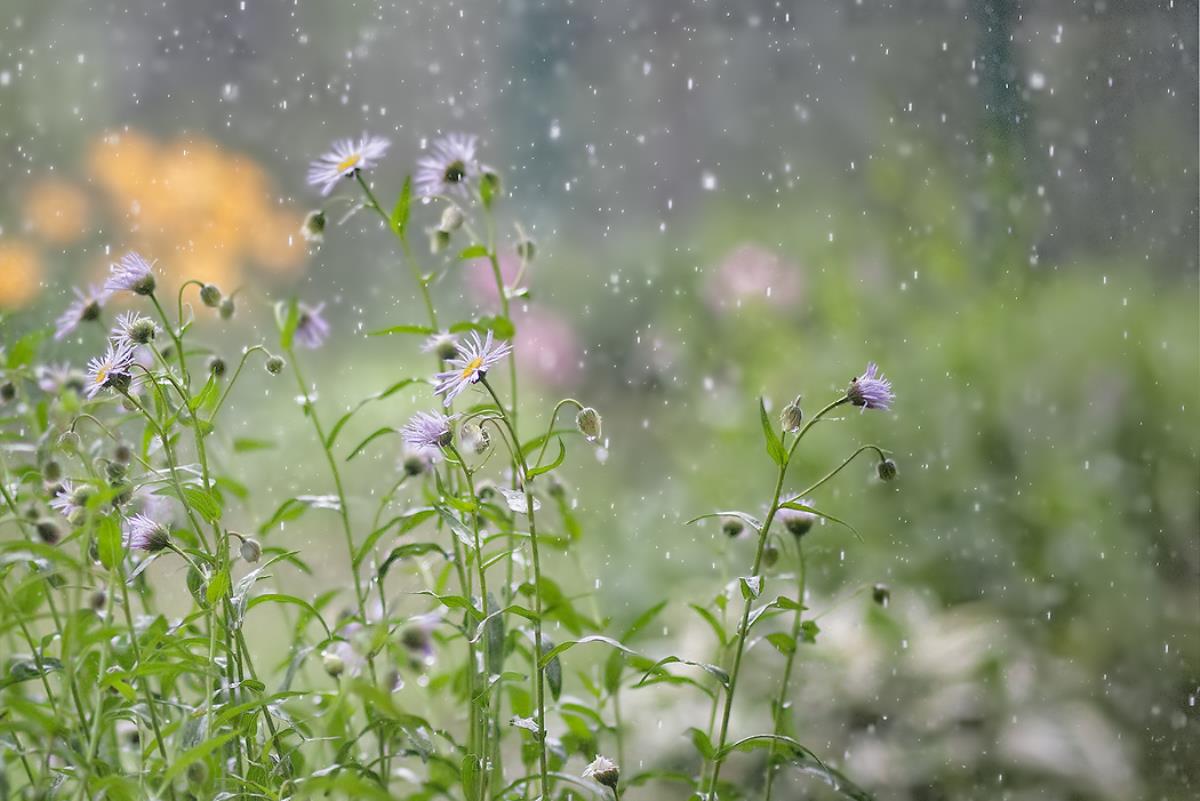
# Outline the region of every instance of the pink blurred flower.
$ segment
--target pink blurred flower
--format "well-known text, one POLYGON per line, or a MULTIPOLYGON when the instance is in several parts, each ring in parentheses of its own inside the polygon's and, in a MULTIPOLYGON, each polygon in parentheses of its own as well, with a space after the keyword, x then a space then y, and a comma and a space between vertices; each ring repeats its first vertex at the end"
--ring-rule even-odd
POLYGON ((714 311, 724 311, 737 308, 746 302, 759 302, 778 307, 793 304, 800 295, 801 283, 800 266, 792 262, 786 262, 776 253, 754 243, 746 243, 736 246, 709 275, 704 294, 707 302, 714 311))
POLYGON ((516 327, 515 350, 519 370, 526 374, 530 374, 543 386, 557 388, 572 386, 577 383, 582 369, 580 363, 582 352, 575 332, 565 319, 549 311, 537 308, 514 312, 514 323, 516 327))
MULTIPOLYGON (((469 294, 474 301, 491 309, 500 301, 491 264, 487 258, 477 258, 468 261, 463 265, 466 271, 466 283, 469 294)), ((513 250, 506 249, 497 254, 500 270, 506 285, 510 290, 514 289, 513 284, 520 270, 521 260, 513 250)), ((527 285, 529 272, 528 268, 521 282, 527 285)))

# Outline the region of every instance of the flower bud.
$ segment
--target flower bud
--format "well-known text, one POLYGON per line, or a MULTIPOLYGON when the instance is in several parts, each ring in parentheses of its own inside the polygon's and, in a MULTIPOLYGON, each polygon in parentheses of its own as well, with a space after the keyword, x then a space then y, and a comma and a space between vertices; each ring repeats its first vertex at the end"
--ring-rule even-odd
POLYGON ((305 240, 310 243, 318 245, 322 243, 327 220, 324 212, 320 210, 313 210, 308 212, 303 221, 300 232, 305 240))
POLYGON ((579 430, 589 442, 595 442, 601 436, 601 418, 598 412, 592 407, 585 407, 579 411, 576 417, 576 424, 579 430))
POLYGON ((36 531, 40 540, 47 545, 54 545, 61 539, 61 533, 57 524, 53 519, 47 518, 43 518, 36 523, 36 531))
POLYGON ((107 593, 103 590, 97 590, 90 595, 89 604, 90 608, 97 612, 102 612, 107 605, 107 593))
POLYGON ((327 674, 335 678, 341 675, 345 669, 345 664, 343 659, 337 654, 331 651, 327 651, 322 654, 323 667, 327 674))
POLYGON ((456 231, 463 225, 464 217, 462 210, 456 205, 451 204, 443 210, 438 230, 448 233, 456 231))
POLYGON ((800 406, 800 399, 799 395, 794 401, 786 405, 782 411, 780 417, 782 429, 788 432, 795 433, 800 429, 803 419, 803 415, 800 406))
POLYGON ((271 355, 266 359, 265 366, 266 371, 272 375, 277 375, 282 372, 285 366, 285 362, 283 358, 275 355, 271 355))
POLYGON ((77 452, 81 444, 81 438, 75 431, 65 431, 58 439, 57 443, 59 448, 68 453, 73 453, 77 452))
POLYGON ((810 531, 815 523, 816 517, 813 513, 802 510, 783 508, 778 511, 777 515, 787 530, 797 538, 802 537, 810 531))
POLYGON ((240 552, 242 557, 246 562, 255 563, 261 558, 262 548, 258 541, 252 538, 246 538, 241 541, 240 552))
POLYGON ((771 568, 777 563, 780 555, 779 549, 773 545, 768 545, 764 548, 763 555, 763 563, 766 568, 771 568))
POLYGON ((202 303, 209 308, 216 308, 220 305, 222 298, 222 293, 219 287, 214 284, 208 283, 201 286, 200 293, 199 292, 202 303))
POLYGON ((480 179, 481 185, 481 190, 485 198, 498 196, 501 191, 501 181, 499 175, 494 171, 485 167, 480 179))
POLYGON ((132 449, 128 444, 122 443, 118 443, 114 449, 114 459, 121 464, 128 464, 132 461, 133 455, 132 449))
POLYGON ((619 783, 620 773, 618 765, 608 758, 598 755, 593 762, 589 764, 583 773, 584 778, 591 778, 616 792, 619 783))
POLYGON ((148 296, 153 294, 156 288, 156 280, 152 272, 147 271, 144 276, 140 278, 130 287, 134 293, 144 296, 148 296))
POLYGON ((878 463, 877 470, 879 478, 884 481, 893 481, 897 476, 898 472, 896 464, 891 458, 886 458, 878 463))
POLYGON ((208 362, 208 368, 211 375, 217 378, 223 377, 226 371, 227 367, 225 360, 221 356, 213 355, 208 362))
POLYGON ((449 246, 451 238, 451 233, 438 228, 429 230, 430 248, 431 254, 436 255, 442 252, 449 246))
POLYGON ((202 784, 206 782, 209 775, 209 771, 207 765, 202 761, 197 761, 189 764, 186 770, 186 775, 189 782, 195 784, 202 784))
POLYGON ((401 468, 406 475, 413 477, 420 475, 428 469, 430 465, 430 460, 428 455, 417 451, 406 451, 401 458, 401 468))
POLYGON ((61 466, 57 461, 50 459, 43 464, 42 471, 42 476, 45 481, 52 483, 59 481, 62 476, 62 470, 61 466))
POLYGON ((872 596, 875 603, 880 606, 886 608, 890 600, 890 589, 886 584, 878 583, 872 587, 872 596))
POLYGON ((5 381, 0 386, 0 401, 8 402, 14 399, 16 395, 16 388, 12 381, 5 381))
POLYGON ((234 316, 236 309, 234 299, 230 296, 222 299, 218 308, 218 312, 221 319, 228 320, 234 316))
POLYGON ((465 447, 477 455, 483 454, 488 448, 490 444, 490 436, 486 429, 479 425, 473 423, 469 423, 461 427, 460 432, 460 439, 465 447))
POLYGON ((127 472, 127 465, 117 461, 107 461, 104 466, 105 474, 108 481, 113 482, 119 481, 124 478, 127 472))
POLYGON ((516 248, 517 255, 525 262, 532 262, 534 258, 536 250, 536 244, 531 240, 523 240, 517 243, 516 248))
POLYGON ((730 538, 734 538, 740 535, 744 530, 744 524, 742 520, 736 517, 729 516, 722 519, 722 530, 725 535, 730 538))

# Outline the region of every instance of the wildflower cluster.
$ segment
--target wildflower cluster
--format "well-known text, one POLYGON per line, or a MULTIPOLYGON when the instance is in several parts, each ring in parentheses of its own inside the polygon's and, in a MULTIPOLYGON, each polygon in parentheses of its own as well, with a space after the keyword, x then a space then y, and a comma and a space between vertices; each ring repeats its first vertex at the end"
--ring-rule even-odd
MULTIPOLYGON (((471 801, 630 797, 652 781, 681 780, 709 801, 760 796, 720 775, 735 752, 766 750, 765 798, 781 765, 794 762, 853 799, 870 797, 791 736, 789 688, 800 643, 813 643, 818 629, 805 608, 806 545, 824 521, 847 525, 821 508, 821 489, 861 454, 875 455, 880 480, 896 479, 896 463, 876 445, 863 445, 829 473, 797 493, 788 489, 794 454, 810 430, 843 406, 887 411, 895 394, 873 363, 820 410, 806 415, 797 396, 774 423, 761 402, 758 416, 776 480, 764 514, 713 512, 728 540, 755 541, 753 565, 708 605, 690 604, 719 636, 715 657, 644 654, 635 640, 667 605, 657 603, 621 633, 598 611, 585 615, 551 569, 557 552, 570 551, 584 534, 562 472, 570 448, 609 447, 601 411, 568 397, 543 412, 520 404, 514 305, 535 247, 518 224, 514 243, 498 239, 496 220, 504 194, 498 173, 480 161, 477 137, 452 133, 429 144, 390 209, 379 203, 371 172, 389 152, 389 140, 367 134, 337 142, 308 168, 308 182, 324 201, 344 186, 358 209, 378 216, 406 259, 424 318, 379 328, 378 336, 417 335, 424 368, 340 411, 333 424, 307 371, 315 352, 340 335, 336 309, 290 297, 274 304, 278 345, 255 344, 231 360, 193 340, 207 316, 233 316, 233 300, 214 282, 187 281, 165 306, 156 265, 134 252, 117 260, 102 288, 80 291, 55 326, 55 340, 100 328, 109 303, 127 304, 83 376, 68 365, 36 364, 36 337, 7 352, 3 377, 15 448, 4 448, 0 469, 1 517, 20 537, 0 541, 0 592, 9 637, 22 649, 0 685, 6 703, 0 721, 29 797, 114 798, 463 798, 471 801), (322 462, 321 487, 285 500, 268 516, 255 508, 227 445, 227 405, 250 358, 261 359, 268 381, 289 372, 322 462), (697 751, 682 771, 668 772, 628 754, 622 698, 656 684, 700 691, 711 711, 686 732, 697 751), (485 314, 452 322, 440 319, 432 288, 447 272, 428 268, 410 244, 411 217, 427 212, 434 259, 458 238, 464 255, 490 268, 496 305, 485 314), (766 637, 785 657, 770 731, 732 739, 732 713, 754 628, 785 616, 789 626, 766 637), (311 592, 307 556, 279 538, 285 525, 309 513, 326 515, 349 576, 331 591, 311 592), (390 441, 396 444, 395 467, 377 488, 349 483, 344 465, 390 441), (393 424, 357 436, 360 409, 391 397, 416 406, 393 424), (158 605, 153 583, 182 576, 191 607, 167 616, 158 605), (611 649, 602 671, 568 670, 584 644, 611 649), (249 645, 247 618, 287 621, 286 633, 249 645), (787 579, 796 587, 766 602, 767 583, 787 579), (514 273, 501 269, 501 249, 520 260, 514 273), (34 739, 48 719, 50 736, 34 739), (702 679, 681 673, 698 665, 702 679), (778 567, 791 555, 794 572, 778 567)), ((331 234, 326 207, 308 214, 300 232, 312 244, 331 234)), ((885 605, 889 592, 879 584, 872 598, 885 605)), ((582 563, 571 580, 591 583, 582 563)))

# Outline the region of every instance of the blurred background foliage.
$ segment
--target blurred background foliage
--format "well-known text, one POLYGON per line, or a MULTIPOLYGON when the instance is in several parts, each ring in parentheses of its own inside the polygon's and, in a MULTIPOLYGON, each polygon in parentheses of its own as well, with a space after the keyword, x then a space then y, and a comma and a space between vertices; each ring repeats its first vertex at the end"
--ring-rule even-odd
MULTIPOLYGON (((266 300, 291 294, 328 303, 337 334, 314 368, 323 403, 337 409, 426 367, 412 340, 365 337, 367 330, 420 321, 419 304, 387 236, 363 213, 332 229, 321 249, 305 249, 298 221, 321 200, 304 186, 304 165, 333 138, 369 130, 395 140, 389 158, 372 176, 382 197, 394 196, 426 139, 448 129, 478 132, 509 193, 502 210, 538 240, 529 301, 516 311, 526 417, 543 421, 554 399, 568 393, 604 411, 607 446, 564 469, 585 532, 582 564, 562 559, 552 571, 595 593, 613 634, 657 600, 671 602, 644 649, 711 658, 713 643, 686 603, 706 603, 751 560, 751 543, 684 520, 719 507, 761 512, 772 472, 758 440, 755 397, 819 405, 873 358, 899 390, 897 410, 819 429, 803 453, 797 489, 865 441, 894 450, 901 480, 882 485, 865 466, 822 494, 822 506, 856 524, 863 543, 825 526, 812 535, 811 607, 822 613, 817 645, 804 647, 797 700, 797 736, 886 799, 1190 798, 1200 781, 1200 472, 1195 411, 1200 391, 1197 285, 1197 6, 1192 2, 1049 5, 956 0, 795 4, 769 2, 213 3, 11 2, 0 13, 0 303, 5 341, 59 313, 73 284, 96 280, 113 255, 137 247, 176 281, 196 277, 239 289, 239 313, 214 340, 229 354, 272 335, 266 300), (878 608, 864 588, 886 582, 892 601, 878 608)), ((224 473, 256 490, 243 515, 255 527, 287 496, 328 489, 290 390, 265 378, 245 393, 237 431, 277 442, 272 450, 223 454, 224 473)), ((632 697, 633 752, 658 765, 691 759, 684 731, 708 710, 682 689, 659 687, 632 697)), ((331 522, 312 515, 268 534, 269 543, 329 555, 316 582, 281 573, 280 584, 317 593, 346 574, 331 522)), ((442 305, 468 313, 489 308, 488 276, 465 262, 436 287, 442 305)), ((352 492, 366 506, 396 461, 395 441, 351 462, 352 492)), ((399 394, 354 421, 363 434, 429 405, 424 394, 399 394)), ((784 659, 759 641, 748 678, 765 698, 784 659)), ((769 710, 765 700, 744 707, 734 731, 762 729, 769 710)), ((54 357, 80 362, 98 346, 89 339, 56 345, 54 357)), ((760 766, 743 756, 727 772, 757 777, 760 766)), ((596 675, 583 648, 568 667, 596 675)), ((794 797, 823 792, 798 776, 794 797)))

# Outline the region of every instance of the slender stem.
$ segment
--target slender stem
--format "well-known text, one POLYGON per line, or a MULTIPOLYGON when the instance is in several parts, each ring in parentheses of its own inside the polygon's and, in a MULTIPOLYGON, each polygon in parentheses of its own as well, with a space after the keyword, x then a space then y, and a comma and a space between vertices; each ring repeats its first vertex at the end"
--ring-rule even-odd
POLYGON ((155 295, 151 294, 149 298, 157 311, 168 334, 171 338, 176 350, 177 361, 180 367, 182 380, 186 386, 190 386, 190 378, 187 369, 182 339, 172 325, 164 309, 155 295))
MULTIPOLYGON (((147 676, 140 675, 137 682, 141 687, 147 707, 159 752, 165 762, 169 762, 163 739, 147 676)), ((121 586, 124 616, 130 633, 130 641, 135 663, 139 671, 143 667, 137 633, 133 622, 130 606, 128 591, 123 575, 118 575, 118 582, 121 586)))
MULTIPOLYGON (((716 790, 723 761, 731 712, 748 632, 748 621, 752 609, 753 595, 745 599, 735 642, 734 659, 721 717, 720 729, 707 790, 705 797, 711 801, 717 801, 716 790)), ((798 432, 778 470, 773 496, 759 535, 751 576, 756 577, 761 575, 762 560, 771 524, 779 509, 783 484, 792 458, 799 444, 807 432, 830 411, 848 401, 847 397, 843 396, 818 411, 798 432)))
POLYGON ((535 608, 534 630, 535 640, 533 651, 534 675, 534 692, 537 711, 540 789, 542 799, 549 799, 548 762, 546 748, 546 738, 544 684, 545 671, 542 659, 543 636, 542 630, 543 601, 542 596, 540 559, 537 538, 535 513, 527 466, 513 422, 505 411, 503 405, 488 381, 484 378, 480 380, 500 410, 501 420, 508 429, 513 444, 512 453, 519 475, 514 475, 514 480, 519 479, 524 492, 528 519, 534 577, 533 585, 535 608))
POLYGON ((837 467, 831 471, 819 480, 802 491, 793 496, 793 500, 800 500, 830 480, 853 461, 857 456, 866 451, 872 450, 877 453, 881 461, 886 458, 884 452, 876 446, 872 445, 865 445, 858 448, 837 467))
POLYGON ((429 291, 429 282, 422 274, 412 255, 407 236, 402 234, 391 225, 391 218, 381 205, 360 172, 356 172, 355 176, 369 202, 369 206, 376 211, 400 242, 405 263, 409 268, 421 292, 425 308, 433 328, 438 329, 437 316, 429 291))
MULTIPOLYGON (((782 734, 786 717, 786 707, 790 681, 803 624, 807 569, 802 538, 796 538, 797 554, 797 606, 795 611, 791 633, 792 647, 787 656, 785 668, 780 684, 780 688, 774 710, 774 735, 778 736, 782 734)), ((775 758, 776 749, 774 741, 769 750, 764 801, 770 801, 776 771, 775 758)))

